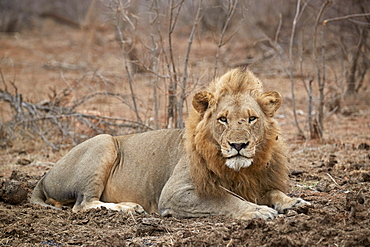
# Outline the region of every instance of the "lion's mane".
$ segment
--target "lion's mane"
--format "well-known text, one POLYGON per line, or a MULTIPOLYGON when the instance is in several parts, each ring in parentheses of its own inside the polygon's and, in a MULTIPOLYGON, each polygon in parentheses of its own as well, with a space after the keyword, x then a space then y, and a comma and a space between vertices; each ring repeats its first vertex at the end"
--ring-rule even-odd
MULTIPOLYGON (((185 138, 185 145, 189 158, 190 172, 198 194, 203 197, 217 197, 226 192, 221 187, 225 188, 252 202, 259 203, 263 198, 266 192, 272 189, 277 189, 285 192, 287 188, 286 184, 288 177, 287 158, 284 144, 280 135, 280 129, 277 123, 272 117, 268 116, 264 117, 264 136, 263 141, 256 152, 252 165, 237 172, 225 165, 225 160, 222 156, 220 149, 212 134, 210 121, 213 114, 217 114, 216 110, 218 101, 226 95, 231 95, 237 97, 239 95, 248 94, 261 104, 258 99, 262 92, 262 84, 248 69, 236 69, 227 73, 220 78, 215 80, 211 83, 206 91, 215 96, 207 100, 209 104, 208 108, 203 115, 193 109, 190 113, 186 123, 185 138)), ((263 133, 252 133, 256 135, 260 135, 263 133)))

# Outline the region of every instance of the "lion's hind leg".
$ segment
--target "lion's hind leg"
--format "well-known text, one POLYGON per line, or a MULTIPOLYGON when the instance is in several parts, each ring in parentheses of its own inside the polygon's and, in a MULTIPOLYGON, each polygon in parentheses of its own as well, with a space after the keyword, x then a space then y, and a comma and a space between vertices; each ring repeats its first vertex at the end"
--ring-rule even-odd
MULTIPOLYGON (((118 143, 115 138, 109 135, 99 135, 78 145, 71 150, 61 159, 56 164, 39 182, 32 195, 31 202, 44 206, 61 209, 64 206, 72 206, 72 212, 84 211, 90 209, 104 207, 108 209, 126 212, 136 213, 140 213, 144 211, 140 205, 126 202, 120 203, 113 199, 102 199, 103 192, 107 189, 107 181, 121 160, 121 155, 118 143)), ((117 191, 121 190, 118 187, 117 191)))

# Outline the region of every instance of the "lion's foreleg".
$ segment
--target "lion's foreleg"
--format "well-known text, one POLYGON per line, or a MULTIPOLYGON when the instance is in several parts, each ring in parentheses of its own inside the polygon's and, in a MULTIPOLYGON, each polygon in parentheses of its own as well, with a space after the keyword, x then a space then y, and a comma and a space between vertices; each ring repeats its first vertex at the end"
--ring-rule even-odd
POLYGON ((167 182, 162 191, 159 201, 159 206, 158 211, 163 216, 188 217, 216 216, 221 215, 238 219, 248 220, 249 219, 254 218, 273 219, 278 213, 273 209, 266 206, 262 206, 246 201, 244 201, 230 194, 226 193, 218 197, 202 197, 197 194, 189 173, 186 167, 183 167, 183 170, 179 169, 174 174, 167 182))
POLYGON ((271 205, 272 207, 280 213, 284 213, 287 210, 293 208, 297 208, 306 205, 310 205, 310 203, 300 198, 292 198, 283 193, 282 191, 278 190, 272 190, 265 194, 265 200, 266 200, 263 204, 271 205))
POLYGON ((231 195, 227 194, 221 197, 215 198, 202 198, 198 196, 194 190, 189 188, 184 190, 181 189, 171 194, 162 197, 159 203, 159 213, 163 216, 188 217, 219 216, 220 215, 237 219, 246 220, 254 218, 272 219, 278 214, 275 210, 266 206, 262 206, 246 201, 241 200, 231 195))

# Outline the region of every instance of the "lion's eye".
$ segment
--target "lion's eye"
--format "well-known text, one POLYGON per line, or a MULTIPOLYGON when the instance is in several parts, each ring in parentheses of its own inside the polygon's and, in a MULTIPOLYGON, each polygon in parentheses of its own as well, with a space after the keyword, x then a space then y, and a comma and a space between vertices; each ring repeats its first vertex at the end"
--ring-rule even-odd
POLYGON ((250 123, 256 120, 258 118, 254 116, 250 116, 252 117, 249 117, 248 122, 249 120, 249 124, 250 123))
POLYGON ((219 121, 222 123, 227 123, 227 118, 225 117, 222 117, 218 118, 218 122, 219 121))

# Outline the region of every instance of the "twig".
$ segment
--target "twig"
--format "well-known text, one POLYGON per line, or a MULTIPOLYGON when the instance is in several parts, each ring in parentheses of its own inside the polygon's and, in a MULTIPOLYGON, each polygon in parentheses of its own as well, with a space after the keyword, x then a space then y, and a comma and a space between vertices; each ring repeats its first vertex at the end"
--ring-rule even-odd
POLYGON ((334 108, 334 109, 328 113, 327 114, 324 119, 325 120, 331 116, 331 115, 337 111, 339 107, 337 106, 335 107, 334 108))
POLYGON ((169 49, 169 53, 170 63, 167 64, 167 67, 171 76, 170 81, 168 88, 168 109, 167 107, 168 116, 167 114, 168 127, 171 128, 176 126, 177 112, 177 84, 178 78, 176 65, 174 57, 172 37, 175 26, 176 26, 180 11, 183 5, 184 0, 180 1, 177 6, 174 6, 174 0, 170 0, 169 9, 169 21, 167 34, 169 49), (174 11, 177 7, 177 12, 174 16, 174 11))
POLYGON ((121 1, 119 1, 119 5, 117 2, 116 11, 116 21, 115 25, 119 38, 120 44, 122 49, 122 53, 124 58, 124 64, 126 72, 127 72, 129 85, 130 90, 134 109, 135 115, 136 113, 136 118, 138 122, 142 122, 141 121, 137 107, 136 100, 136 98, 133 87, 133 77, 131 72, 129 68, 129 61, 128 52, 125 45, 127 41, 125 40, 124 40, 122 32, 119 26, 120 16, 122 16, 133 28, 133 25, 127 14, 124 13, 124 8, 121 1))
POLYGON ((78 101, 71 107, 71 111, 75 110, 77 107, 83 104, 89 100, 97 96, 110 96, 114 97, 118 99, 123 103, 129 106, 124 100, 125 96, 121 94, 117 93, 103 92, 97 92, 87 95, 78 101))
POLYGON ((332 181, 338 186, 340 187, 340 186, 335 180, 328 172, 327 174, 332 181))
POLYGON ((32 118, 24 119, 16 122, 16 124, 20 124, 34 122, 46 120, 60 119, 67 118, 71 118, 73 117, 81 119, 83 118, 94 119, 100 119, 104 120, 105 119, 115 121, 121 121, 131 123, 135 125, 129 125, 117 124, 112 122, 104 121, 103 123, 107 125, 110 125, 120 127, 127 127, 136 128, 139 126, 143 127, 143 128, 148 130, 152 130, 152 128, 151 127, 140 122, 134 121, 129 119, 116 117, 102 116, 95 115, 91 114, 86 114, 75 112, 72 113, 56 115, 42 116, 38 117, 36 116, 32 118))
MULTIPOLYGON (((323 134, 323 117, 324 97, 325 79, 325 61, 321 61, 323 66, 321 71, 319 64, 319 59, 317 55, 317 39, 318 25, 323 13, 325 9, 331 1, 332 0, 326 0, 322 5, 316 18, 314 29, 313 50, 313 58, 315 62, 316 65, 317 81, 319 89, 319 108, 318 119, 317 124, 318 122, 318 128, 313 131, 319 130, 318 131, 315 135, 317 134, 319 138, 321 138, 323 134), (321 74, 322 71, 322 76, 321 74)), ((325 51, 324 46, 323 44, 322 51, 322 58, 324 57, 325 51)), ((323 35, 323 40, 325 40, 324 37, 323 35)))
POLYGON ((137 222, 134 216, 133 217, 133 213, 130 211, 129 210, 129 215, 130 215, 135 224, 137 224, 137 222))
POLYGON ((278 43, 278 39, 280 32, 282 24, 282 13, 280 13, 279 16, 279 22, 277 30, 276 30, 274 42, 277 43, 278 43))
POLYGON ((290 39, 289 50, 289 59, 290 63, 289 70, 287 71, 290 78, 291 84, 292 105, 295 124, 297 128, 300 135, 304 137, 303 131, 300 126, 298 122, 296 107, 295 92, 295 88, 292 70, 294 62, 293 59, 293 43, 295 34, 296 26, 300 13, 300 9, 301 1, 299 0, 297 2, 296 12, 295 16, 293 20, 292 30, 290 39))
MULTIPOLYGON (((217 46, 217 51, 216 53, 214 66, 213 79, 217 78, 216 77, 218 66, 218 60, 220 55, 221 47, 225 45, 224 38, 226 34, 227 29, 229 28, 229 24, 234 14, 237 4, 237 0, 229 0, 228 3, 227 16, 226 21, 221 32, 220 38, 219 38, 217 46)), ((228 39, 229 40, 231 37, 228 39)))
POLYGON ((198 5, 197 13, 192 26, 192 29, 189 36, 187 49, 186 51, 184 65, 182 81, 181 95, 178 104, 178 120, 176 124, 177 126, 175 127, 179 128, 183 128, 183 105, 186 98, 186 88, 187 82, 188 64, 191 47, 195 33, 197 27, 201 18, 202 4, 202 0, 199 0, 198 5))
POLYGON ((226 247, 229 247, 234 245, 234 239, 231 238, 229 242, 227 243, 226 247))
POLYGON ((247 200, 234 192, 229 190, 226 188, 220 185, 218 186, 223 189, 227 192, 234 196, 243 201, 247 201, 247 200))
POLYGON ((340 17, 333 18, 324 20, 322 23, 323 26, 325 26, 330 22, 338 21, 342 20, 351 19, 349 18, 363 17, 370 16, 370 13, 364 13, 360 14, 353 14, 340 17))
POLYGON ((2 81, 4 85, 4 91, 7 92, 7 85, 3 74, 2 71, 1 66, 0 68, 0 74, 2 81))

